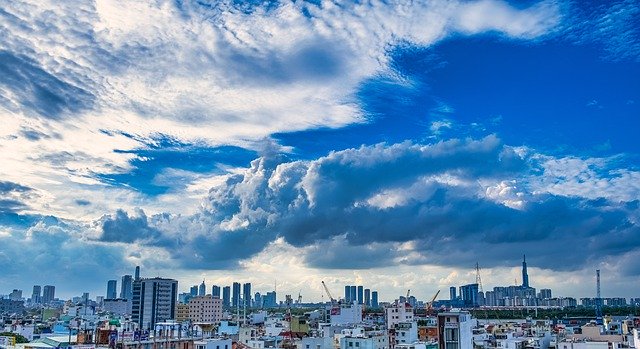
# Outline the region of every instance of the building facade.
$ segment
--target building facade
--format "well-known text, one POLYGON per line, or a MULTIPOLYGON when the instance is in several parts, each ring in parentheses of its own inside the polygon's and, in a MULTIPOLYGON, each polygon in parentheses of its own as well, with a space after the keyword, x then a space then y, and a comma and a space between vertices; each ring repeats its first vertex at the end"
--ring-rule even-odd
POLYGON ((160 278, 152 278, 144 279, 136 280, 133 284, 132 320, 138 324, 141 329, 153 329, 155 323, 163 321, 175 319, 175 313, 178 285, 177 280, 160 278))

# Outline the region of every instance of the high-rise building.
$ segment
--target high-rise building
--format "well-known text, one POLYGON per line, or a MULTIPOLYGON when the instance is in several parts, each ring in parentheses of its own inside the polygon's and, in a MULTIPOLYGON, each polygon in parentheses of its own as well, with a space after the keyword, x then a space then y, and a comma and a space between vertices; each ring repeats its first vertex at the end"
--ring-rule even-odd
POLYGON ((198 292, 198 296, 205 296, 206 294, 206 288, 205 281, 203 280, 199 287, 198 292))
POLYGON ((117 286, 117 280, 108 280, 107 285, 106 299, 116 299, 117 297, 117 290, 116 292, 117 286))
POLYGON ((138 324, 140 328, 145 330, 154 328, 155 323, 172 319, 175 319, 175 313, 178 288, 178 280, 159 278, 149 278, 147 279, 141 279, 134 281, 133 286, 132 320, 138 324))
POLYGON ((552 297, 552 293, 551 289, 540 289, 540 291, 538 297, 538 298, 543 299, 551 299, 552 297))
POLYGON ((363 290, 364 290, 363 286, 357 286, 357 300, 358 304, 363 304, 364 302, 364 297, 363 290))
POLYGON ((465 307, 477 307, 479 304, 478 299, 478 295, 479 285, 476 283, 465 285, 460 287, 460 294, 462 298, 465 307))
POLYGON ((45 285, 43 289, 43 293, 42 302, 43 304, 47 304, 54 300, 55 298, 55 286, 49 285, 45 285))
POLYGON ((373 308, 377 308, 379 307, 378 298, 378 292, 376 291, 372 291, 371 294, 371 307, 373 308))
POLYGON ((353 285, 351 285, 350 288, 350 303, 356 302, 357 300, 357 286, 353 285))
POLYGON ((39 304, 42 302, 41 293, 41 286, 37 285, 34 285, 31 299, 31 303, 35 304, 39 304))
POLYGON ((450 288, 450 300, 452 300, 452 301, 457 299, 456 291, 456 287, 452 286, 450 288))
POLYGON ((211 293, 214 298, 221 298, 221 288, 219 286, 215 285, 213 285, 212 288, 212 293, 211 293))
POLYGON ((251 307, 252 298, 251 293, 251 283, 245 283, 243 286, 243 293, 242 295, 244 306, 249 307, 251 307))
POLYGON ((232 307, 236 307, 240 305, 240 300, 241 294, 240 296, 241 290, 241 284, 235 281, 232 285, 232 307))
POLYGON ((372 306, 371 305, 371 298, 370 289, 364 289, 364 304, 368 307, 372 306))
POLYGON ((22 300, 22 290, 14 289, 13 290, 10 294, 9 297, 10 300, 18 301, 22 300))
POLYGON ((265 296, 263 298, 263 304, 264 308, 273 308, 277 307, 278 303, 277 305, 276 291, 270 291, 272 292, 267 292, 265 296))
POLYGON ((193 297, 198 296, 198 285, 195 285, 190 288, 190 295, 193 297))
POLYGON ((263 306, 263 301, 261 293, 257 292, 256 292, 254 296, 254 302, 253 307, 258 308, 262 308, 263 306))
POLYGON ((140 278, 140 267, 138 266, 136 266, 134 276, 135 274, 135 279, 133 280, 139 280, 140 278))
POLYGON ((346 303, 351 303, 351 287, 350 285, 346 285, 345 287, 345 291, 344 298, 346 303))
POLYGON ((133 279, 131 275, 124 275, 122 278, 121 283, 120 298, 125 299, 126 299, 131 303, 133 295, 133 279))
POLYGON ((527 270, 526 257, 527 256, 523 256, 522 269, 522 287, 525 288, 529 288, 529 278, 527 270))
POLYGON ((223 307, 230 307, 231 303, 230 301, 231 295, 231 287, 229 286, 224 286, 222 292, 223 307))

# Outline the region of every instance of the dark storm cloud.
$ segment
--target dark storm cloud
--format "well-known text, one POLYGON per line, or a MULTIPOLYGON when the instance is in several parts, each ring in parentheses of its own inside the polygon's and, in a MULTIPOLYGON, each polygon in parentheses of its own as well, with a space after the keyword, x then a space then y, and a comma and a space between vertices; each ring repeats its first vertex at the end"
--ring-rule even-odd
POLYGON ((160 232, 156 229, 150 226, 146 215, 143 210, 138 209, 134 215, 130 215, 126 212, 122 210, 117 210, 115 214, 111 215, 106 215, 102 217, 101 222, 102 234, 99 240, 107 242, 123 242, 130 243, 136 241, 145 241, 148 243, 153 243, 157 241, 156 239, 160 236, 160 232))
POLYGON ((632 217, 638 214, 636 206, 607 200, 606 195, 596 200, 583 198, 578 195, 565 196, 533 191, 528 184, 544 174, 535 156, 523 155, 491 136, 479 140, 452 140, 430 145, 407 143, 388 145, 382 144, 335 152, 317 160, 288 162, 268 156, 256 159, 245 173, 231 176, 222 184, 211 189, 201 213, 186 217, 163 215, 148 218, 139 212, 135 218, 120 212, 106 222, 123 228, 103 224, 103 241, 137 241, 164 248, 187 268, 228 268, 258 253, 278 237, 306 252, 305 261, 310 266, 321 268, 372 268, 388 265, 391 261, 402 264, 430 264, 466 267, 478 261, 487 266, 511 264, 526 253, 537 266, 557 270, 572 270, 607 257, 632 253, 640 248, 636 238, 640 231, 632 217), (571 247, 580 242, 580 249, 571 247), (491 190, 497 184, 500 190, 491 190))

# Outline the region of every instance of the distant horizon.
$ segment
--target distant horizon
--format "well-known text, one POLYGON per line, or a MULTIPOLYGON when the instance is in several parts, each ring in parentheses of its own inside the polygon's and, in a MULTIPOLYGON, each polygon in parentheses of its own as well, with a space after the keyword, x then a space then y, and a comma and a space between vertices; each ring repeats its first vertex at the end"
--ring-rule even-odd
POLYGON ((338 294, 340 285, 365 283, 378 290, 382 299, 411 289, 420 299, 475 280, 474 265, 479 262, 484 285, 508 285, 520 276, 521 257, 526 254, 531 286, 578 298, 595 294, 595 269, 602 269, 602 294, 635 299, 640 277, 640 30, 637 22, 640 0, 588 1, 557 0, 301 1, 285 0, 123 1, 97 0, 92 2, 7 0, 0 11, 0 185, 0 290, 31 287, 25 283, 57 285, 64 296, 76 290, 105 293, 107 280, 131 273, 138 264, 146 274, 177 278, 183 286, 205 279, 229 285, 233 280, 252 280, 259 290, 278 282, 278 291, 320 300, 322 279, 338 294))

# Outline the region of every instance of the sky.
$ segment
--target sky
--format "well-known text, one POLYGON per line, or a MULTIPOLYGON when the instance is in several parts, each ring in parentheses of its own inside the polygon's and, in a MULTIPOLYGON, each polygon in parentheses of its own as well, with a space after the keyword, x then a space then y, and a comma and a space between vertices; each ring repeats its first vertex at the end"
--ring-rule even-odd
POLYGON ((525 254, 532 287, 553 289, 556 296, 595 297, 595 269, 602 269, 603 297, 640 297, 640 142, 640 1, 418 0, 381 1, 103 0, 87 1, 7 0, 0 7, 0 203, 0 295, 19 287, 28 296, 33 285, 55 284, 58 296, 105 295, 107 280, 130 274, 140 264, 143 275, 177 278, 182 292, 205 279, 207 285, 252 282, 254 291, 301 295, 306 302, 324 300, 322 279, 337 296, 346 284, 362 285, 379 291, 381 300, 392 300, 408 290, 422 300, 446 288, 476 282, 475 264, 479 264, 484 289, 522 283, 520 265, 525 254))

